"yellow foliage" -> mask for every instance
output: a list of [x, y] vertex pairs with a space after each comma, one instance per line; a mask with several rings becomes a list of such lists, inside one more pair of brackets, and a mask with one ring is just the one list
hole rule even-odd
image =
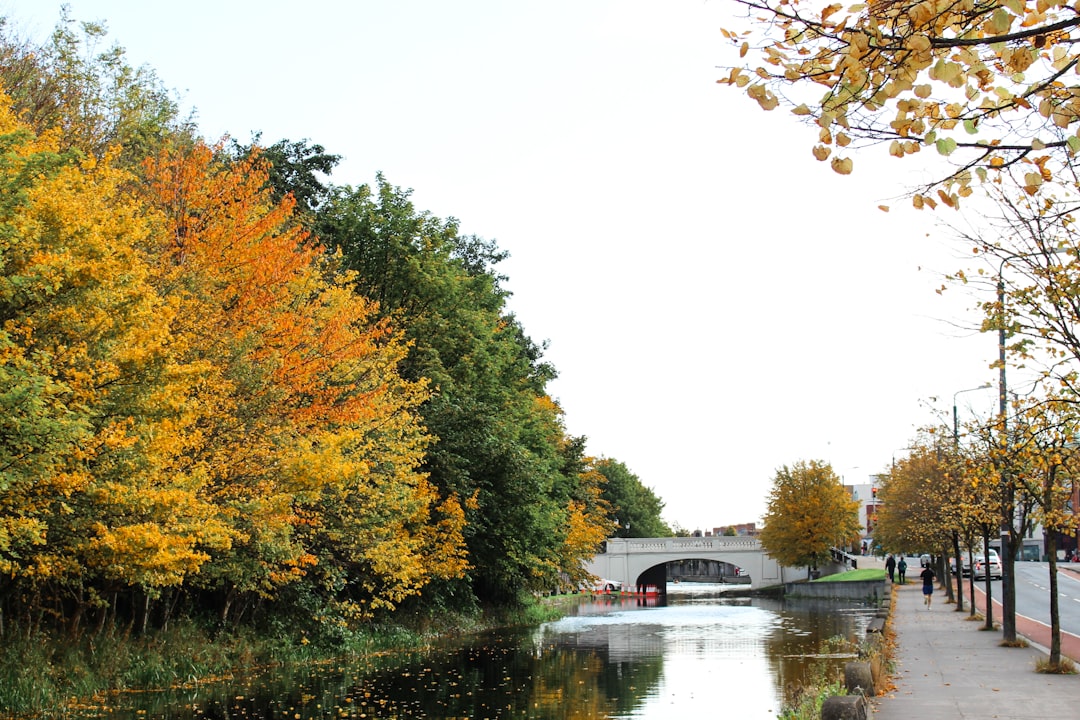
[[[845, 9], [836, 4], [815, 7], [809, 0], [736, 1], [752, 9], [747, 29], [730, 35], [745, 66], [730, 68], [730, 78], [754, 75], [759, 79], [743, 89], [766, 110], [790, 99], [795, 114], [820, 118], [845, 118], [852, 138], [879, 141], [891, 134], [920, 143], [938, 141], [964, 152], [955, 158], [960, 171], [939, 179], [952, 207], [970, 192], [964, 189], [987, 176], [970, 170], [991, 170], [1023, 157], [1039, 136], [1075, 135], [1080, 123], [1080, 87], [1069, 70], [1080, 62], [1073, 36], [1080, 23], [1072, 7], [1047, 0], [1023, 0], [953, 3], [922, 0], [856, 5]], [[1065, 142], [1053, 142], [1052, 178], [1069, 170], [1068, 159], [1075, 150]], [[817, 105], [804, 102], [805, 94], [787, 87], [811, 84], [826, 88]], [[900, 158], [912, 151], [893, 141], [888, 153]], [[847, 162], [833, 161], [834, 171], [849, 172]], [[1029, 183], [1029, 192], [1039, 191], [1039, 184]], [[1025, 127], [1020, 137], [1013, 130]]]

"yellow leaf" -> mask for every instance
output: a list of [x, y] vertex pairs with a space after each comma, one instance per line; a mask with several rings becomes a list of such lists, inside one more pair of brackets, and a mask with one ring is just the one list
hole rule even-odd
[[839, 174], [846, 175], [852, 173], [853, 164], [852, 160], [849, 158], [834, 157], [831, 162], [832, 169]]
[[813, 148], [813, 154], [816, 159], [820, 161], [823, 161], [827, 159], [831, 153], [831, 149], [822, 145], [818, 145]]
[[822, 22], [826, 21], [831, 15], [837, 12], [842, 9], [842, 5], [838, 4], [832, 4], [823, 9], [821, 14], [821, 18]]

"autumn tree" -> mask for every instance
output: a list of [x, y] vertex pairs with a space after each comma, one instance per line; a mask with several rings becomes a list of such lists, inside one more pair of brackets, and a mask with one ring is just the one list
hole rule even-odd
[[[990, 202], [982, 208], [981, 227], [960, 234], [961, 240], [974, 254], [977, 265], [953, 274], [954, 288], [978, 292], [977, 305], [982, 315], [981, 330], [997, 333], [1000, 352], [996, 365], [1000, 374], [999, 393], [1007, 393], [1005, 382], [1008, 377], [1017, 388], [1043, 385], [1055, 394], [1061, 392], [1076, 397], [1080, 349], [1074, 329], [1080, 313], [1076, 299], [1080, 289], [1079, 244], [1074, 225], [1080, 195], [1076, 177], [1053, 179], [1033, 195], [1023, 191], [1023, 180], [1007, 169], [987, 188]], [[1008, 530], [1008, 541], [1001, 560], [1005, 565], [1004, 601], [1006, 639], [1015, 639], [1012, 562], [1022, 537], [1023, 509], [1013, 494], [1016, 486], [1010, 474], [1020, 460], [1011, 449], [1017, 415], [1011, 402], [1003, 402], [995, 424], [993, 463], [1001, 474], [998, 482], [1006, 496], [1001, 503], [1002, 526]]]
[[1076, 398], [1071, 394], [1027, 399], [1020, 412], [1011, 453], [1022, 459], [1025, 471], [1015, 473], [1015, 481], [1024, 495], [1032, 500], [1033, 522], [1040, 524], [1044, 532], [1046, 553], [1049, 566], [1049, 605], [1051, 625], [1050, 672], [1062, 671], [1060, 614], [1057, 569], [1057, 541], [1060, 534], [1075, 534], [1078, 526], [1078, 516], [1071, 504], [1075, 478], [1080, 470], [1080, 451], [1076, 439], [1080, 421], [1076, 408]]
[[292, 218], [292, 198], [275, 201], [267, 185], [267, 170], [256, 154], [240, 162], [220, 163], [210, 147], [173, 149], [147, 162], [144, 197], [159, 213], [157, 283], [175, 311], [174, 330], [184, 362], [201, 370], [193, 402], [200, 411], [186, 416], [182, 434], [191, 444], [177, 449], [176, 472], [203, 474], [211, 496], [235, 530], [231, 552], [217, 556], [201, 578], [224, 593], [223, 615], [236, 597], [273, 596], [279, 588], [315, 572], [324, 588], [348, 588], [343, 597], [360, 617], [395, 605], [435, 578], [458, 577], [463, 571], [461, 509], [454, 495], [440, 495], [418, 470], [429, 440], [419, 424], [415, 408], [428, 396], [424, 380], [406, 381], [396, 373], [406, 351], [399, 335], [353, 287], [353, 275], [340, 273], [326, 254]]
[[937, 194], [917, 193], [914, 205], [955, 204], [1000, 168], [1022, 167], [1025, 187], [1034, 189], [1069, 166], [1071, 157], [1080, 147], [1080, 103], [1074, 71], [1080, 58], [1071, 37], [1080, 20], [1072, 6], [1060, 0], [973, 0], [962, 3], [902, 0], [845, 6], [799, 0], [736, 0], [746, 11], [746, 26], [722, 32], [748, 62], [731, 68], [721, 82], [740, 87], [766, 111], [783, 105], [815, 126], [819, 134], [812, 153], [842, 174], [852, 171], [848, 148], [881, 143], [898, 159], [930, 147], [956, 162], [946, 176], [931, 183]]
[[950, 600], [954, 599], [954, 585], [946, 580], [949, 570], [946, 561], [950, 554], [959, 558], [959, 540], [970, 536], [970, 528], [964, 510], [969, 500], [968, 489], [957, 456], [957, 447], [943, 441], [938, 426], [925, 429], [912, 443], [907, 457], [896, 460], [884, 477], [878, 494], [881, 501], [875, 533], [875, 539], [887, 548], [929, 553], [940, 558], [939, 573]]
[[858, 504], [845, 490], [839, 478], [828, 463], [813, 460], [797, 462], [791, 466], [784, 466], [777, 470], [768, 499], [768, 504], [760, 537], [763, 548], [781, 564], [794, 567], [807, 566], [808, 572], [829, 559], [831, 548], [848, 546], [859, 533]]

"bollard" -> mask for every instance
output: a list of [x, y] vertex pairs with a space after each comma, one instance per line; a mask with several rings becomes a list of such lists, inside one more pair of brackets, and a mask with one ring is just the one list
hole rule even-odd
[[871, 667], [869, 663], [865, 662], [849, 662], [844, 664], [844, 674], [845, 686], [849, 694], [853, 695], [874, 696], [875, 693]]
[[867, 704], [863, 695], [850, 695], [848, 696], [832, 696], [825, 699], [822, 704], [821, 713], [821, 720], [867, 720]]

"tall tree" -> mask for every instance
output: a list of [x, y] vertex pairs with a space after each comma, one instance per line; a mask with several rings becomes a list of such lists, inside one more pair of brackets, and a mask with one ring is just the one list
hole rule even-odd
[[1033, 521], [1042, 525], [1049, 568], [1049, 605], [1051, 625], [1050, 672], [1061, 672], [1072, 665], [1063, 665], [1061, 651], [1061, 633], [1057, 565], [1057, 543], [1059, 534], [1074, 534], [1080, 520], [1071, 503], [1075, 478], [1080, 466], [1080, 460], [1076, 440], [1080, 419], [1076, 413], [1076, 397], [1070, 393], [1064, 396], [1027, 399], [1020, 417], [1012, 452], [1022, 458], [1026, 471], [1014, 473], [1017, 482], [1024, 494], [1033, 500]]
[[992, 203], [982, 210], [985, 233], [974, 232], [961, 234], [981, 263], [974, 271], [960, 271], [954, 277], [958, 285], [967, 284], [985, 292], [979, 303], [983, 318], [981, 330], [998, 334], [1001, 407], [996, 422], [996, 439], [993, 461], [1001, 475], [998, 482], [1005, 496], [1001, 504], [1002, 526], [1009, 532], [1004, 550], [1003, 629], [1007, 641], [1016, 641], [1013, 562], [1023, 536], [1024, 513], [1013, 495], [1016, 484], [1010, 474], [1020, 461], [1011, 451], [1015, 403], [1006, 402], [1007, 369], [1025, 367], [1036, 383], [1045, 382], [1055, 395], [1062, 389], [1075, 397], [1079, 389], [1080, 345], [1074, 327], [1080, 316], [1080, 304], [1076, 301], [1080, 290], [1080, 242], [1074, 224], [1080, 201], [1080, 185], [1075, 175], [1046, 184], [1037, 192], [1025, 192], [1024, 180], [1005, 170], [988, 190]]
[[[524, 589], [545, 589], [557, 584], [561, 572], [576, 571], [575, 562], [565, 555], [570, 519], [582, 497], [573, 488], [588, 478], [580, 472], [580, 453], [568, 453], [559, 407], [547, 396], [546, 387], [555, 370], [542, 359], [542, 348], [533, 342], [506, 308], [505, 278], [494, 268], [506, 255], [491, 242], [459, 234], [457, 221], [439, 219], [413, 208], [408, 192], [392, 186], [380, 176], [375, 187], [337, 187], [319, 215], [317, 230], [323, 241], [340, 250], [346, 268], [356, 272], [358, 291], [377, 302], [381, 312], [404, 329], [412, 347], [402, 369], [411, 380], [430, 379], [434, 394], [422, 409], [424, 421], [436, 439], [426, 455], [425, 469], [441, 491], [468, 499], [466, 535], [469, 552], [471, 588], [445, 587], [446, 596], [458, 598], [473, 594], [483, 601], [510, 602]], [[592, 523], [603, 517], [589, 514]]]
[[434, 579], [462, 574], [461, 513], [454, 496], [438, 494], [417, 469], [428, 441], [414, 410], [427, 395], [424, 381], [408, 382], [396, 373], [406, 351], [397, 333], [353, 287], [351, 274], [339, 274], [324, 252], [292, 218], [292, 197], [275, 200], [267, 182], [267, 168], [255, 154], [240, 162], [221, 163], [212, 148], [199, 145], [170, 150], [146, 164], [145, 200], [159, 212], [157, 283], [175, 310], [174, 330], [184, 362], [202, 370], [194, 401], [200, 411], [185, 418], [184, 435], [191, 443], [176, 454], [177, 472], [204, 474], [210, 495], [236, 531], [230, 553], [216, 556], [203, 581], [224, 592], [223, 615], [236, 597], [268, 596], [317, 567], [325, 587], [347, 588], [347, 599], [362, 616], [395, 605]]
[[663, 520], [661, 516], [664, 504], [654, 491], [643, 484], [638, 476], [631, 472], [624, 463], [611, 459], [604, 458], [597, 463], [597, 470], [607, 479], [604, 485], [603, 496], [609, 505], [616, 537], [672, 537], [672, 530]]
[[848, 546], [861, 530], [858, 515], [858, 502], [849, 496], [839, 478], [828, 463], [813, 460], [797, 462], [790, 466], [782, 466], [775, 474], [760, 537], [763, 548], [781, 564], [794, 567], [806, 566], [809, 574], [829, 557], [831, 548]]

